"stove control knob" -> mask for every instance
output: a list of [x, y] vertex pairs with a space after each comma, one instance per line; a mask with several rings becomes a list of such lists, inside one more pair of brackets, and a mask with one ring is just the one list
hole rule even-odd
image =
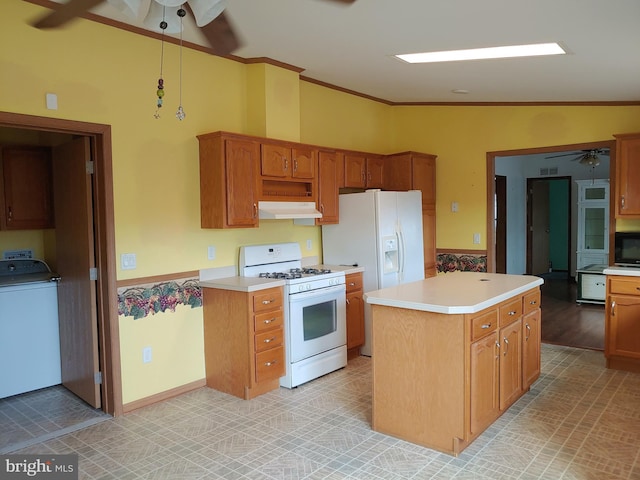
[[310, 284], [306, 284], [306, 290], [310, 290], [311, 289], [311, 285]]

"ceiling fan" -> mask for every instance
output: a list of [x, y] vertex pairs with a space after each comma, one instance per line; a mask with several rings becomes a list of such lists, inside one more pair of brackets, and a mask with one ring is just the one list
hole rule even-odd
[[600, 148], [598, 149], [589, 149], [576, 151], [562, 154], [545, 157], [547, 159], [568, 156], [575, 156], [570, 161], [579, 161], [580, 164], [589, 166], [593, 167], [598, 166], [600, 162], [599, 155], [606, 156], [610, 155], [608, 148]]
[[[228, 0], [69, 0], [68, 2], [59, 4], [52, 12], [37, 20], [32, 24], [37, 28], [43, 29], [59, 27], [106, 1], [116, 8], [129, 16], [135, 17], [146, 12], [145, 23], [151, 30], [159, 28], [160, 21], [164, 21], [166, 12], [166, 21], [186, 12], [177, 13], [181, 7], [190, 12], [207, 40], [214, 54], [221, 55], [229, 55], [239, 47], [241, 43], [228, 18], [224, 11]], [[167, 25], [162, 29], [167, 33], [175, 33], [180, 31], [179, 21], [175, 26]], [[356, 0], [323, 0], [337, 3], [350, 4]]]

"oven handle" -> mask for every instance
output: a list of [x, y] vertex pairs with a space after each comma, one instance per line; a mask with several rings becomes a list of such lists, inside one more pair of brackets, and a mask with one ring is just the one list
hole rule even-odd
[[289, 300], [291, 303], [309, 300], [307, 299], [323, 296], [325, 296], [329, 294], [336, 293], [341, 291], [346, 293], [346, 284], [342, 284], [309, 291], [289, 293]]

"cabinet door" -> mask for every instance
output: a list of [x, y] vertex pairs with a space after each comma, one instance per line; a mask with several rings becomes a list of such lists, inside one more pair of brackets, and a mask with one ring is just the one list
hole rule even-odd
[[323, 216], [315, 222], [320, 225], [327, 224], [337, 224], [339, 221], [339, 195], [338, 182], [339, 166], [337, 156], [335, 152], [328, 152], [320, 151], [318, 157], [318, 207]]
[[252, 227], [257, 226], [258, 222], [256, 194], [254, 184], [256, 177], [256, 168], [259, 151], [259, 145], [253, 141], [235, 140], [225, 140], [226, 190], [227, 227]]
[[346, 295], [347, 338], [347, 349], [354, 348], [363, 345], [365, 341], [364, 322], [364, 309], [363, 290], [357, 290]]
[[437, 272], [436, 257], [436, 217], [435, 208], [423, 208], [422, 213], [423, 241], [424, 271], [426, 277], [431, 277], [436, 276]]
[[376, 157], [366, 157], [366, 188], [383, 188], [383, 172], [384, 158], [375, 156]]
[[281, 145], [261, 144], [260, 175], [280, 178], [291, 176], [291, 149]]
[[541, 313], [540, 308], [532, 311], [523, 317], [522, 324], [523, 352], [522, 350], [523, 374], [523, 389], [528, 389], [540, 375], [540, 357], [541, 327], [540, 328]]
[[412, 161], [412, 177], [413, 181], [412, 188], [422, 191], [422, 198], [423, 208], [429, 207], [434, 208], [436, 201], [436, 169], [435, 156], [427, 155], [414, 155]]
[[640, 217], [640, 134], [626, 136], [624, 135], [616, 136], [616, 217], [622, 217], [626, 216], [635, 217]]
[[291, 176], [294, 178], [300, 178], [311, 179], [315, 178], [316, 164], [316, 151], [311, 148], [302, 147], [292, 148], [292, 167]]
[[500, 396], [500, 410], [505, 410], [520, 396], [522, 389], [522, 318], [506, 326], [500, 330]]
[[612, 295], [609, 301], [609, 313], [608, 324], [606, 330], [606, 341], [607, 349], [606, 354], [633, 358], [640, 358], [640, 296]]
[[15, 230], [26, 229], [41, 229], [53, 227], [53, 214], [51, 160], [51, 150], [47, 147], [16, 146], [2, 148], [2, 177], [4, 194], [3, 199], [4, 212], [0, 217], [0, 228], [5, 229]]
[[470, 361], [470, 380], [471, 430], [472, 435], [480, 433], [492, 423], [499, 414], [499, 359], [498, 332], [493, 333], [471, 344]]
[[364, 156], [346, 153], [344, 156], [344, 186], [348, 188], [365, 188], [365, 170], [366, 160]]
[[405, 153], [403, 154], [391, 155], [385, 158], [384, 173], [384, 183], [383, 188], [387, 190], [400, 191], [406, 191], [413, 188], [412, 175], [412, 157], [411, 153]]

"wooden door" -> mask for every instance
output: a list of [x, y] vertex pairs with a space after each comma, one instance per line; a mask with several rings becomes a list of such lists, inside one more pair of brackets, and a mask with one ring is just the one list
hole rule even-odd
[[608, 306], [609, 316], [607, 330], [607, 356], [614, 355], [640, 359], [640, 296], [622, 295], [611, 295], [609, 298], [610, 305]]
[[538, 181], [534, 180], [529, 182], [528, 195], [528, 227], [527, 256], [529, 260], [527, 263], [527, 273], [536, 275], [549, 272], [549, 185], [547, 181]]
[[320, 225], [327, 224], [337, 224], [339, 221], [338, 170], [339, 164], [337, 156], [335, 152], [329, 152], [321, 151], [318, 155], [318, 206], [323, 216], [315, 222]]
[[259, 153], [259, 144], [251, 140], [227, 139], [225, 143], [226, 191], [227, 227], [255, 227], [258, 223], [258, 217], [255, 187], [256, 165]]
[[523, 389], [528, 389], [531, 384], [540, 376], [540, 353], [541, 331], [541, 312], [539, 308], [524, 316], [522, 326], [523, 350], [522, 354], [523, 358]]
[[616, 194], [615, 203], [616, 201], [615, 209], [616, 217], [620, 217], [629, 216], [633, 218], [640, 218], [640, 134], [635, 134], [631, 135], [616, 135], [617, 152], [616, 155], [616, 183], [615, 188]]
[[383, 176], [384, 161], [384, 157], [366, 157], [366, 170], [367, 174], [366, 183], [367, 188], [383, 188], [384, 174]]
[[264, 176], [279, 177], [285, 177], [290, 176], [291, 162], [291, 148], [280, 145], [261, 144], [261, 169], [260, 174]]
[[507, 273], [506, 269], [507, 253], [507, 196], [506, 192], [507, 184], [507, 176], [495, 175], [495, 194], [496, 198], [495, 207], [495, 251], [496, 273]]
[[101, 404], [100, 384], [97, 378], [99, 371], [98, 338], [96, 298], [96, 280], [91, 280], [90, 273], [95, 266], [92, 175], [88, 172], [87, 164], [91, 157], [90, 139], [85, 136], [53, 148], [54, 205], [56, 224], [56, 268], [61, 278], [58, 288], [58, 307], [60, 335], [62, 382], [64, 386], [93, 407], [100, 408]]
[[518, 320], [510, 324], [500, 330], [500, 392], [500, 410], [504, 410], [510, 406], [520, 395], [522, 390], [522, 343], [521, 339], [522, 321]]
[[292, 168], [291, 177], [296, 178], [312, 179], [315, 177], [316, 165], [316, 151], [311, 148], [299, 147], [292, 149], [292, 153], [291, 155], [293, 164]]
[[357, 290], [346, 295], [347, 336], [347, 349], [358, 347], [364, 344], [365, 340], [364, 323], [364, 309], [363, 290]]
[[412, 161], [412, 189], [422, 190], [422, 200], [423, 208], [430, 208], [435, 209], [436, 199], [436, 157], [429, 155], [420, 155], [414, 154]]
[[471, 344], [470, 361], [470, 373], [471, 433], [476, 434], [481, 432], [495, 420], [499, 413], [499, 352], [497, 331]]
[[344, 154], [344, 186], [348, 188], [365, 188], [365, 157], [363, 156], [351, 154]]

